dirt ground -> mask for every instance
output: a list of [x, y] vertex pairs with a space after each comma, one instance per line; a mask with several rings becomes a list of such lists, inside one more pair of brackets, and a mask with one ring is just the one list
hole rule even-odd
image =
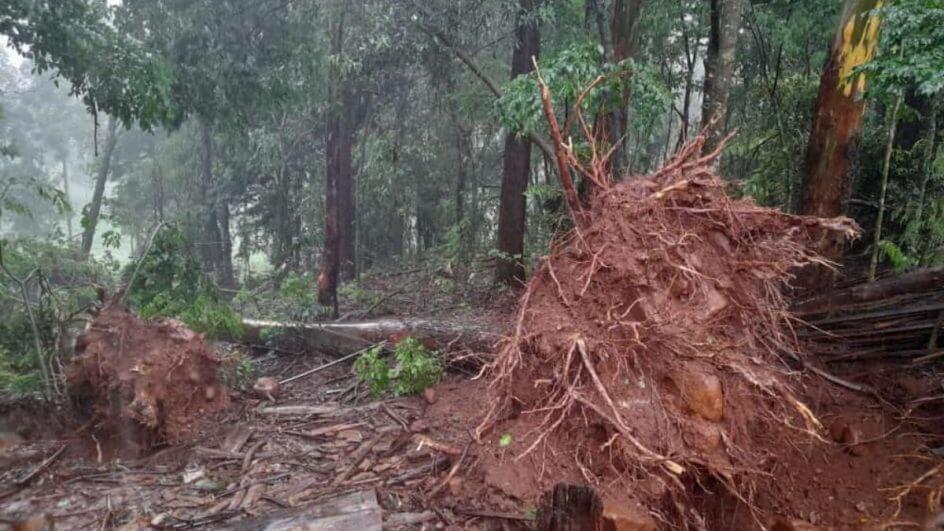
[[[631, 489], [658, 487], [606, 479], [608, 452], [582, 452], [575, 443], [597, 428], [592, 425], [574, 426], [555, 434], [543, 447], [519, 460], [529, 436], [526, 422], [501, 422], [476, 443], [473, 430], [485, 414], [486, 378], [477, 379], [468, 364], [461, 364], [425, 397], [372, 399], [356, 385], [349, 363], [343, 363], [286, 385], [274, 403], [249, 390], [229, 393], [227, 410], [203, 416], [186, 443], [160, 446], [143, 458], [90, 432], [87, 424], [66, 408], [35, 402], [0, 403], [0, 432], [16, 432], [26, 440], [22, 444], [0, 445], [0, 530], [29, 518], [52, 519], [56, 529], [147, 529], [236, 528], [243, 521], [314, 505], [338, 493], [374, 489], [389, 529], [531, 529], [543, 494], [560, 482], [593, 485], [606, 499], [659, 529], [677, 529], [679, 522], [663, 521], [634, 504]], [[941, 370], [908, 368], [899, 363], [873, 361], [829, 366], [836, 375], [875, 387], [887, 401], [848, 390], [807, 373], [790, 375], [798, 396], [825, 425], [820, 438], [787, 436], [768, 426], [757, 426], [755, 436], [766, 437], [766, 455], [757, 465], [764, 480], [755, 485], [752, 511], [719, 485], [701, 484], [681, 500], [703, 515], [705, 529], [919, 529], [939, 501], [933, 496], [942, 480], [934, 471], [941, 467], [943, 401], [918, 401], [942, 395]], [[256, 375], [285, 379], [332, 360], [295, 346], [285, 351], [254, 349], [251, 357]], [[496, 333], [507, 333], [511, 318], [509, 297], [482, 295], [477, 302], [430, 314], [478, 322]], [[220, 352], [247, 347], [218, 343]], [[895, 498], [922, 476], [928, 476], [903, 496]], [[450, 347], [461, 356], [469, 355], [457, 344]]]

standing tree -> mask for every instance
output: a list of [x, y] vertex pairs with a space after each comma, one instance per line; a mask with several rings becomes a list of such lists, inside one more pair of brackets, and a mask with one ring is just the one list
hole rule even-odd
[[[822, 76], [806, 156], [806, 171], [802, 185], [802, 197], [799, 213], [823, 217], [834, 217], [842, 214], [850, 189], [850, 172], [852, 164], [852, 151], [858, 143], [865, 106], [863, 96], [866, 86], [866, 75], [855, 70], [873, 58], [878, 40], [881, 19], [871, 11], [882, 5], [884, 0], [846, 0], [830, 50], [830, 54]], [[840, 252], [838, 245], [828, 245], [823, 250], [829, 257], [836, 258]]]
[[[523, 258], [526, 223], [526, 193], [530, 174], [531, 152], [531, 140], [522, 137], [517, 131], [508, 131], [505, 142], [497, 240], [500, 255], [496, 272], [496, 281], [508, 285], [516, 285], [525, 279], [525, 270]], [[536, 11], [542, 0], [519, 0], [519, 4], [514, 35], [514, 47], [511, 64], [511, 79], [531, 72], [533, 68], [533, 58], [539, 56], [540, 46], [540, 36], [537, 22]]]
[[88, 258], [90, 254], [101, 210], [106, 185], [111, 167], [112, 159], [118, 140], [117, 120], [111, 116], [108, 121], [104, 146], [94, 188], [92, 200], [86, 207], [82, 217], [82, 223], [83, 231], [81, 251], [83, 257]]
[[710, 15], [711, 22], [705, 67], [704, 96], [702, 111], [703, 128], [707, 129], [704, 150], [709, 153], [719, 144], [725, 132], [724, 122], [727, 114], [727, 105], [730, 89], [733, 84], [739, 27], [744, 0], [711, 0]]

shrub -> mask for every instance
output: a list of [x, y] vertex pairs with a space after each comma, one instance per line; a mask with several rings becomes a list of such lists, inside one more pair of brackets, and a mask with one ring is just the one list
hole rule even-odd
[[[212, 337], [240, 338], [242, 334], [241, 320], [222, 299], [216, 286], [202, 271], [199, 264], [189, 251], [186, 239], [182, 232], [173, 227], [165, 227], [155, 237], [151, 249], [142, 259], [138, 273], [129, 289], [129, 303], [144, 318], [168, 317], [177, 318], [196, 331]], [[128, 282], [134, 270], [139, 267], [137, 263], [131, 263], [123, 272]]]
[[368, 350], [357, 359], [354, 364], [354, 369], [360, 381], [368, 384], [371, 396], [375, 398], [383, 394], [389, 386], [390, 378], [390, 371], [385, 360], [381, 357], [382, 353], [382, 347], [378, 346]]
[[436, 356], [432, 353], [419, 341], [409, 336], [395, 347], [394, 357], [396, 361], [396, 367], [391, 369], [387, 361], [382, 358], [382, 347], [378, 346], [367, 351], [356, 360], [354, 367], [358, 379], [368, 385], [372, 396], [376, 398], [388, 390], [392, 380], [394, 384], [393, 391], [398, 397], [417, 394], [438, 383], [442, 376], [442, 366]]
[[439, 361], [423, 344], [413, 337], [408, 337], [398, 344], [395, 351], [395, 357], [397, 361], [397, 367], [391, 377], [396, 378], [395, 393], [400, 396], [417, 394], [438, 383], [442, 375], [442, 368]]

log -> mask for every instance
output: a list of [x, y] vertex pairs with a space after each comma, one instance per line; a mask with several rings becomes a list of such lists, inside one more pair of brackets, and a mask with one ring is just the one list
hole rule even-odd
[[283, 333], [300, 339], [312, 349], [335, 355], [344, 354], [359, 350], [382, 341], [395, 342], [409, 336], [413, 336], [422, 341], [430, 348], [440, 349], [457, 340], [463, 347], [478, 351], [490, 351], [493, 345], [500, 337], [499, 332], [483, 330], [479, 327], [454, 322], [419, 319], [383, 319], [359, 322], [325, 323], [303, 323], [287, 321], [270, 321], [243, 319], [244, 339], [250, 342], [258, 342], [263, 330], [277, 330]]
[[343, 531], [351, 530], [368, 531], [382, 531], [382, 510], [378, 504], [375, 491], [367, 490], [342, 495], [334, 498], [319, 501], [317, 504], [298, 511], [286, 511], [260, 518], [240, 522], [224, 529], [232, 531]]
[[919, 293], [924, 291], [944, 289], [944, 266], [913, 271], [899, 276], [892, 277], [874, 282], [861, 284], [808, 299], [795, 305], [793, 311], [799, 315], [808, 315], [831, 312], [856, 304], [870, 302], [908, 293]]

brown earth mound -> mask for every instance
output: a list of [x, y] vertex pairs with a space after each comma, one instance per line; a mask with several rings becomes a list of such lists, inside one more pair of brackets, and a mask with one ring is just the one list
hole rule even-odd
[[79, 409], [90, 416], [97, 429], [107, 435], [120, 437], [122, 443], [137, 445], [145, 449], [164, 442], [175, 444], [184, 441], [192, 435], [197, 422], [208, 414], [225, 409], [229, 403], [228, 391], [219, 379], [220, 358], [204, 338], [179, 322], [171, 320], [148, 322], [135, 317], [122, 308], [109, 306], [102, 311], [89, 328], [76, 342], [76, 355], [66, 372], [69, 394]]
[[657, 173], [612, 185], [599, 174], [587, 176], [598, 184], [588, 206], [575, 213], [579, 226], [559, 241], [533, 276], [521, 301], [514, 334], [503, 343], [491, 366], [491, 405], [477, 432], [479, 436], [499, 422], [503, 431], [528, 434], [518, 455], [560, 453], [553, 441], [566, 441], [566, 454], [574, 446], [606, 464], [581, 473], [603, 487], [605, 477], [660, 479], [658, 488], [632, 493], [650, 508], [665, 504], [665, 490], [680, 492], [714, 480], [743, 501], [751, 498], [751, 476], [761, 468], [762, 456], [772, 450], [752, 442], [753, 436], [770, 428], [807, 439], [822, 428], [809, 409], [793, 396], [781, 354], [795, 351], [782, 289], [799, 266], [823, 262], [814, 251], [816, 240], [828, 236], [854, 237], [858, 229], [848, 219], [826, 220], [794, 216], [759, 206], [748, 199], [732, 200], [713, 168], [718, 152], [701, 157], [702, 141], [698, 139]]

